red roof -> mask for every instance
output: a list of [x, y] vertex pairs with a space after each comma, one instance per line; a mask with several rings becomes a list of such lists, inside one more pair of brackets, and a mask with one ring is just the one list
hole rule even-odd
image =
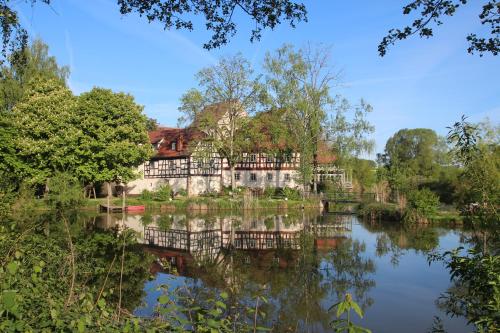
[[[156, 153], [155, 157], [180, 157], [189, 156], [191, 152], [190, 149], [190, 145], [198, 139], [202, 137], [202, 133], [194, 128], [190, 127], [182, 129], [180, 128], [169, 128], [163, 127], [149, 133], [150, 142], [153, 144], [157, 144], [161, 141]], [[172, 147], [172, 143], [175, 143], [175, 151]]]

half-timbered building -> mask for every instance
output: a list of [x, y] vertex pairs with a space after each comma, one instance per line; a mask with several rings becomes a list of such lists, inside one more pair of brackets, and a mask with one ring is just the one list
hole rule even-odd
[[[162, 127], [148, 134], [155, 153], [153, 157], [139, 168], [141, 178], [128, 184], [129, 194], [140, 194], [144, 189], [153, 191], [163, 184], [169, 184], [174, 192], [185, 191], [190, 195], [197, 195], [208, 192], [219, 192], [223, 186], [231, 186], [231, 174], [229, 164], [203, 140], [205, 133], [199, 129], [195, 124], [186, 128], [174, 128]], [[260, 142], [253, 150], [243, 154], [241, 159], [235, 166], [234, 174], [236, 186], [263, 189], [269, 187], [281, 188], [288, 187], [294, 188], [299, 186], [299, 174], [300, 154], [290, 150], [269, 149], [271, 144], [267, 142]], [[321, 141], [316, 160], [318, 164], [316, 177], [319, 182], [331, 178], [338, 178], [344, 185], [349, 186], [343, 171], [336, 168], [332, 164], [336, 158], [329, 150], [325, 143]], [[211, 109], [218, 117], [224, 117], [224, 108], [216, 106]]]

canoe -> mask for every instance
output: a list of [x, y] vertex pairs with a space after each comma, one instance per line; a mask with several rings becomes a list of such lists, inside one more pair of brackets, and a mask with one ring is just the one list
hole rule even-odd
[[126, 206], [126, 211], [130, 212], [134, 211], [132, 212], [140, 212], [145, 211], [145, 206], [143, 205], [138, 205], [134, 206]]

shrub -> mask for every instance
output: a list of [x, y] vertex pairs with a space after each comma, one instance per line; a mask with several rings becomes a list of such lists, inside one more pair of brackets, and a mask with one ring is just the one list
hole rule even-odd
[[290, 200], [300, 200], [301, 198], [300, 190], [292, 188], [288, 187], [284, 187], [282, 190], [283, 195]]
[[177, 191], [176, 194], [180, 196], [187, 197], [188, 195], [187, 190], [185, 189], [181, 189]]
[[416, 210], [420, 214], [425, 217], [429, 217], [436, 213], [439, 206], [439, 197], [429, 189], [425, 188], [420, 190], [411, 191], [408, 196], [408, 207]]
[[426, 188], [422, 188], [424, 189], [411, 191], [408, 195], [407, 200], [407, 206], [404, 215], [403, 219], [405, 223], [426, 222], [434, 214], [436, 213], [439, 206], [439, 197], [434, 193]]
[[272, 187], [266, 187], [264, 190], [263, 196], [268, 199], [272, 198], [272, 197], [276, 196], [277, 189]]
[[153, 198], [153, 193], [150, 191], [146, 189], [145, 189], [141, 192], [140, 197], [140, 199], [147, 201], [151, 201]]
[[172, 191], [169, 185], [166, 184], [159, 187], [158, 188], [154, 193], [154, 200], [159, 201], [166, 201], [171, 198]]

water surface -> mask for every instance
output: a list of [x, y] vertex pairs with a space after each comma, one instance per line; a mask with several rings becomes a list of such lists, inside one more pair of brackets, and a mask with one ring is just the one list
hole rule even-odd
[[457, 333], [471, 331], [463, 318], [451, 318], [437, 304], [438, 297], [450, 287], [449, 272], [439, 263], [428, 264], [428, 255], [431, 251], [452, 249], [461, 245], [462, 231], [430, 226], [407, 228], [382, 223], [372, 224], [362, 222], [353, 215], [324, 215], [299, 211], [284, 213], [248, 212], [244, 214], [202, 215], [170, 214], [114, 216], [104, 216], [99, 223], [103, 226], [125, 226], [138, 232], [142, 250], [152, 254], [156, 259], [151, 269], [154, 279], [145, 283], [143, 300], [133, 313], [140, 316], [153, 316], [157, 314], [157, 299], [163, 292], [158, 287], [168, 285], [170, 289], [181, 288], [193, 299], [201, 304], [224, 291], [229, 294], [228, 304], [233, 311], [245, 312], [245, 307], [254, 307], [258, 295], [267, 297], [268, 302], [258, 307], [267, 314], [265, 318], [259, 318], [259, 325], [273, 328], [273, 332], [331, 332], [330, 324], [335, 315], [327, 310], [349, 292], [365, 312], [365, 317], [355, 322], [376, 332], [428, 332], [431, 328], [435, 317], [439, 317], [447, 331]]

